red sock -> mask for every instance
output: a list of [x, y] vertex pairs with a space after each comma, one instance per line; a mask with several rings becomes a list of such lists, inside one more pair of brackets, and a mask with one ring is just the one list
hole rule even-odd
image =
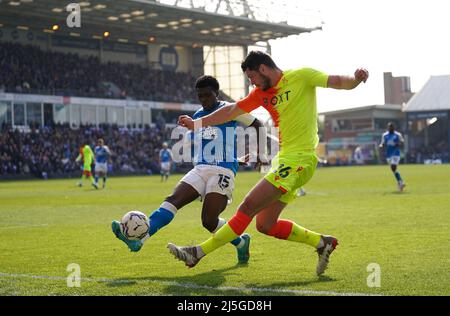
[[244, 232], [251, 222], [252, 218], [240, 211], [238, 211], [228, 222], [228, 224], [235, 233], [239, 236]]
[[292, 232], [293, 222], [286, 220], [278, 220], [276, 224], [271, 228], [267, 235], [272, 236], [279, 239], [287, 240], [287, 239], [291, 233]]

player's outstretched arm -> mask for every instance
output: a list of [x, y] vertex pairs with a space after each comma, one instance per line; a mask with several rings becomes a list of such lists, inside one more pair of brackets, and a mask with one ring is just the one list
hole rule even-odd
[[238, 107], [236, 103], [234, 103], [222, 107], [214, 112], [208, 115], [198, 119], [194, 120], [190, 117], [186, 115], [180, 116], [178, 120], [178, 124], [191, 130], [195, 130], [200, 128], [203, 126], [208, 126], [219, 125], [232, 120], [238, 116], [247, 113]]
[[367, 70], [363, 68], [360, 68], [355, 71], [354, 76], [345, 76], [331, 75], [329, 76], [327, 85], [329, 88], [338, 89], [342, 89], [349, 90], [353, 89], [358, 86], [361, 82], [366, 82], [369, 76], [369, 74]]

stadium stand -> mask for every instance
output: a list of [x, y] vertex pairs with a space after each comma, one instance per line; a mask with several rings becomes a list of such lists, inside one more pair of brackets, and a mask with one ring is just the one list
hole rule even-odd
[[86, 97], [98, 97], [105, 98], [146, 100], [172, 102], [197, 102], [195, 94], [192, 87], [196, 80], [191, 74], [182, 72], [171, 72], [153, 69], [137, 64], [113, 62], [101, 63], [97, 57], [82, 57], [76, 54], [47, 51], [43, 51], [39, 47], [31, 45], [23, 45], [16, 43], [0, 42], [0, 91], [16, 93], [28, 93]]
[[90, 144], [94, 149], [96, 139], [100, 137], [104, 138], [112, 153], [112, 161], [111, 170], [114, 174], [127, 173], [142, 173], [150, 174], [159, 172], [158, 155], [161, 143], [170, 139], [171, 128], [145, 127], [141, 129], [131, 129], [110, 125], [102, 125], [98, 128], [91, 126], [80, 126], [78, 130], [71, 129], [68, 124], [49, 126], [41, 128], [31, 127], [30, 132], [26, 133], [11, 129], [9, 125], [3, 124], [0, 136], [0, 176], [11, 175], [25, 175], [42, 178], [75, 176], [79, 176], [80, 165], [75, 162], [81, 144]]

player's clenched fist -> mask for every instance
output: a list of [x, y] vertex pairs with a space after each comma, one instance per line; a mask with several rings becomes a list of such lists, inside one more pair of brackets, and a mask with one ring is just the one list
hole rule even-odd
[[369, 74], [367, 70], [363, 68], [358, 68], [355, 72], [354, 76], [356, 77], [354, 78], [365, 83], [367, 80], [369, 76]]
[[186, 115], [180, 115], [178, 121], [178, 125], [185, 127], [191, 130], [195, 129], [194, 128], [194, 124], [193, 120], [190, 116]]

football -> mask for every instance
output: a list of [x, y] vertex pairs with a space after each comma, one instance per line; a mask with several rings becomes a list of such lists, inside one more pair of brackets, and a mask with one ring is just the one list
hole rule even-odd
[[128, 239], [133, 240], [139, 240], [143, 238], [147, 233], [149, 229], [148, 217], [143, 213], [139, 211], [130, 211], [124, 215], [121, 221], [121, 226], [122, 232]]

